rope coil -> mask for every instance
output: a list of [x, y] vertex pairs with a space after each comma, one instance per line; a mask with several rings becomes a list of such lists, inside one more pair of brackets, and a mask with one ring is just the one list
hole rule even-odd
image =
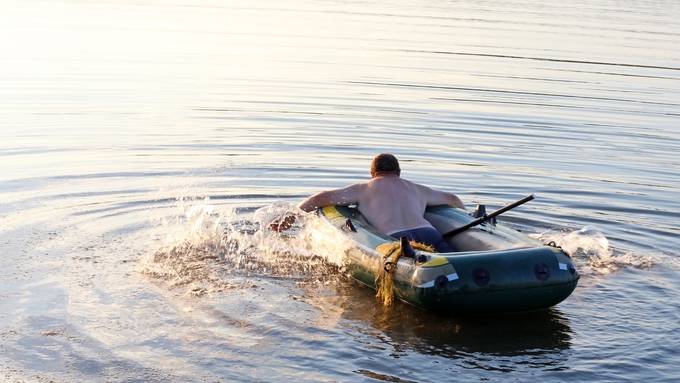
[[[383, 266], [380, 270], [375, 280], [376, 290], [376, 298], [385, 306], [391, 306], [394, 301], [394, 284], [393, 277], [398, 265], [398, 261], [403, 254], [403, 250], [400, 242], [393, 242], [380, 245], [376, 250], [383, 254]], [[434, 252], [434, 247], [413, 241], [408, 242], [413, 249], [430, 252]]]

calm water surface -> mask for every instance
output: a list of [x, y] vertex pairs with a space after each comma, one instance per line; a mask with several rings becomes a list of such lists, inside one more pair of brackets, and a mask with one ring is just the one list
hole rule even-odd
[[[257, 1], [8, 1], [0, 14], [0, 132], [0, 381], [378, 381], [401, 382], [462, 381], [628, 381], [671, 382], [680, 380], [680, 155], [680, 4], [672, 1]], [[523, 315], [440, 317], [402, 305], [380, 308], [369, 291], [343, 276], [339, 244], [318, 239], [318, 223], [311, 219], [298, 235], [283, 238], [258, 230], [260, 221], [311, 193], [367, 179], [368, 161], [378, 152], [393, 152], [402, 160], [403, 177], [459, 194], [469, 207], [480, 201], [494, 208], [533, 192], [538, 199], [503, 217], [502, 221], [541, 239], [558, 241], [573, 254], [583, 278], [573, 296], [548, 311]]]

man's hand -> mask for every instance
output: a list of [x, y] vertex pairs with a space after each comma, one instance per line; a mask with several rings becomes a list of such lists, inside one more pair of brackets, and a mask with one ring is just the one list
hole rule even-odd
[[290, 228], [292, 224], [296, 222], [297, 216], [292, 214], [289, 214], [284, 217], [276, 219], [269, 224], [269, 228], [273, 231], [278, 232], [284, 231]]

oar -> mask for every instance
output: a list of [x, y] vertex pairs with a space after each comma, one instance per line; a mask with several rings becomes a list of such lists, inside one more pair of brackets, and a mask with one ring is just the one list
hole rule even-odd
[[452, 230], [448, 232], [443, 234], [443, 238], [448, 238], [454, 236], [471, 228], [489, 220], [505, 212], [523, 204], [535, 198], [532, 194], [522, 199], [503, 207], [498, 210], [477, 219], [467, 224]]

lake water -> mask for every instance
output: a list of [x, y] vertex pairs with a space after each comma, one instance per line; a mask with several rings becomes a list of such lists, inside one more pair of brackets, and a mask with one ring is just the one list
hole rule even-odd
[[[672, 382], [680, 380], [680, 3], [672, 1], [334, 1], [330, 0], [288, 1], [7, 1], [0, 16], [0, 132], [0, 380], [9, 382], [136, 381], [378, 381], [399, 382], [478, 381]], [[373, 292], [352, 282], [343, 274], [340, 244], [314, 239], [314, 219], [305, 230], [313, 235], [284, 238], [258, 230], [261, 217], [284, 209], [314, 192], [368, 179], [369, 160], [379, 152], [393, 152], [401, 159], [404, 178], [458, 194], [470, 208], [480, 201], [493, 209], [533, 192], [536, 200], [503, 216], [500, 221], [546, 241], [555, 240], [572, 253], [582, 277], [574, 295], [547, 312], [481, 317], [432, 315], [401, 304], [386, 310], [375, 301]]]

